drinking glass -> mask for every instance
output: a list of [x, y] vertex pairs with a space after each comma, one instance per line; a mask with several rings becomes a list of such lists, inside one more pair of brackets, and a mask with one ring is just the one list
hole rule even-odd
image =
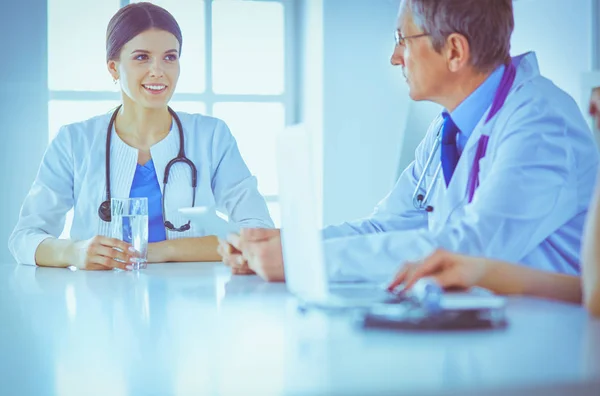
[[111, 211], [112, 217], [111, 221], [112, 237], [131, 244], [138, 254], [132, 260], [131, 266], [133, 270], [145, 269], [147, 265], [148, 231], [148, 200], [145, 198], [111, 198]]

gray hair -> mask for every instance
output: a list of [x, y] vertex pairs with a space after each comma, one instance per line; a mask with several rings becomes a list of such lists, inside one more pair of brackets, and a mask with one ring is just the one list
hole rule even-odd
[[482, 72], [487, 72], [504, 63], [508, 62], [510, 58], [510, 40], [514, 27], [513, 0], [405, 0], [410, 8], [415, 25], [424, 31], [430, 34], [433, 46], [436, 51], [440, 53], [451, 33], [458, 33], [464, 36], [469, 43], [471, 54], [471, 63], [474, 68]]

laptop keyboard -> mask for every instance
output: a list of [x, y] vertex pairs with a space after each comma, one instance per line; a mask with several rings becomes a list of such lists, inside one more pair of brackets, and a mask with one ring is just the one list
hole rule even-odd
[[385, 290], [374, 287], [344, 287], [342, 288], [330, 288], [330, 294], [346, 300], [370, 300], [374, 302], [389, 303], [400, 303], [406, 299]]

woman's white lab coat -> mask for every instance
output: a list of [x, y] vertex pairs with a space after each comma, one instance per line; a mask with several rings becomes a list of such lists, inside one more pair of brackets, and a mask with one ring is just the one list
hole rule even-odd
[[[110, 235], [110, 224], [101, 220], [98, 214], [98, 206], [106, 199], [105, 184], [106, 135], [111, 113], [62, 127], [44, 155], [38, 174], [23, 204], [18, 222], [9, 240], [9, 248], [18, 263], [35, 264], [35, 252], [40, 243], [47, 238], [59, 236], [63, 229], [67, 212], [74, 207], [74, 214], [70, 237], [75, 240], [84, 240], [99, 235]], [[184, 131], [186, 156], [196, 165], [198, 173], [198, 184], [196, 190], [196, 206], [215, 206], [229, 215], [230, 220], [243, 227], [273, 227], [265, 201], [258, 191], [256, 178], [251, 175], [239, 152], [236, 141], [223, 121], [203, 115], [178, 112]], [[110, 176], [112, 197], [125, 198], [129, 196], [138, 158], [138, 150], [129, 146], [120, 139], [113, 127], [110, 153], [111, 163]], [[165, 217], [176, 226], [186, 223], [189, 219], [178, 212], [179, 208], [192, 206], [192, 194], [190, 170], [187, 165], [177, 164], [171, 168], [165, 196]], [[175, 122], [166, 138], [151, 147], [151, 153], [161, 189], [165, 167], [170, 160], [176, 157], [179, 149], [179, 135]], [[204, 236], [208, 234], [201, 226], [192, 222], [190, 231], [174, 232], [167, 230], [167, 239]]]
[[[486, 112], [468, 140], [449, 185], [446, 187], [440, 171], [430, 203], [435, 208], [431, 214], [414, 208], [412, 197], [439, 130], [440, 122], [435, 121], [416, 151], [415, 161], [403, 172], [394, 188], [377, 207], [374, 214], [366, 219], [324, 229], [326, 258], [332, 278], [367, 278], [375, 280], [388, 280], [405, 261], [419, 259], [438, 247], [461, 253], [501, 259], [547, 270], [571, 274], [579, 273], [580, 247], [584, 221], [594, 189], [598, 165], [598, 151], [592, 135], [573, 99], [540, 74], [535, 54], [529, 53], [513, 59], [517, 72], [515, 81], [503, 106], [491, 121], [485, 125]], [[468, 203], [467, 185], [479, 139], [484, 134], [490, 136], [486, 156], [479, 161], [479, 185], [472, 202]], [[430, 186], [440, 159], [439, 152], [426, 175], [426, 186]]]

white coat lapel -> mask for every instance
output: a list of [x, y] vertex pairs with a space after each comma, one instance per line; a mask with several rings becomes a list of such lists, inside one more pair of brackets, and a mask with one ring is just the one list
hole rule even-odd
[[459, 206], [467, 204], [468, 197], [467, 192], [467, 187], [470, 175], [480, 138], [484, 134], [489, 134], [489, 125], [483, 125], [489, 111], [488, 109], [469, 138], [460, 158], [451, 180], [447, 188], [444, 196], [438, 205], [439, 211], [436, 217], [439, 224], [445, 224], [454, 210], [456, 210]]
[[[442, 226], [447, 222], [454, 211], [461, 206], [468, 204], [468, 184], [470, 175], [473, 165], [480, 139], [484, 135], [491, 136], [498, 114], [491, 119], [486, 125], [485, 122], [491, 109], [491, 105], [481, 119], [473, 132], [469, 138], [458, 163], [452, 178], [448, 187], [444, 189], [444, 181], [442, 176], [438, 182], [438, 186], [441, 186], [436, 195], [434, 212], [432, 217], [434, 218], [436, 227]], [[516, 76], [508, 95], [507, 100], [508, 102], [512, 93], [526, 81], [539, 75], [539, 70], [537, 60], [534, 53], [527, 53], [512, 59], [517, 69]]]
[[[138, 154], [138, 150], [125, 144], [117, 134], [114, 126], [111, 133], [110, 160], [110, 190], [111, 198], [129, 198], [131, 187], [136, 168]], [[102, 163], [102, 167], [96, 170], [97, 174], [101, 176], [102, 193], [99, 197], [99, 201], [102, 202], [106, 199], [105, 162], [106, 158], [105, 139], [100, 139], [98, 143], [102, 143], [102, 149], [98, 151], [102, 153], [102, 159], [94, 163]], [[98, 234], [102, 235], [109, 236], [111, 231], [110, 224], [98, 219]]]
[[178, 152], [179, 144], [177, 127], [175, 126], [173, 121], [170, 132], [163, 140], [158, 142], [150, 148], [151, 155], [156, 173], [158, 182], [162, 193], [164, 194], [163, 185], [165, 169], [170, 160], [176, 157]]
[[[491, 105], [481, 119], [470, 137], [458, 163], [450, 183], [446, 191], [445, 197], [438, 205], [440, 209], [440, 213], [438, 213], [440, 223], [445, 224], [453, 212], [459, 207], [468, 203], [468, 185], [470, 176], [480, 139], [484, 135], [491, 135], [498, 116], [498, 113], [486, 124], [485, 122], [491, 109]], [[517, 69], [516, 75], [507, 97], [506, 101], [509, 101], [512, 93], [527, 80], [540, 74], [535, 54], [528, 53], [518, 57], [513, 60]]]
[[[170, 161], [177, 157], [180, 143], [179, 138], [179, 132], [176, 123], [173, 122], [171, 129], [166, 138], [151, 147], [151, 154], [161, 191], [165, 198], [165, 213], [162, 215], [176, 227], [179, 227], [186, 223], [189, 219], [178, 212], [179, 208], [192, 206], [191, 172], [188, 166], [180, 162], [172, 166], [169, 175], [168, 182], [165, 192], [164, 181], [165, 169]], [[172, 239], [192, 236], [192, 230], [184, 232], [174, 232], [167, 230], [167, 238]]]
[[111, 151], [110, 155], [111, 163], [110, 169], [111, 195], [112, 198], [129, 198], [132, 184], [136, 168], [138, 156], [138, 150], [126, 144], [121, 139], [113, 128], [111, 143]]
[[[91, 152], [86, 158], [85, 165], [81, 170], [84, 174], [81, 191], [89, 193], [80, 195], [77, 206], [81, 213], [92, 214], [94, 221], [96, 221], [96, 233], [99, 235], [110, 236], [111, 229], [109, 222], [104, 222], [97, 213], [100, 206], [107, 198], [106, 189], [106, 175], [105, 171], [106, 159], [106, 136], [110, 115], [107, 115], [105, 122], [101, 122], [98, 129], [94, 135]], [[114, 159], [111, 159], [111, 177], [115, 170]], [[113, 135], [111, 138], [111, 146], [114, 144]]]

